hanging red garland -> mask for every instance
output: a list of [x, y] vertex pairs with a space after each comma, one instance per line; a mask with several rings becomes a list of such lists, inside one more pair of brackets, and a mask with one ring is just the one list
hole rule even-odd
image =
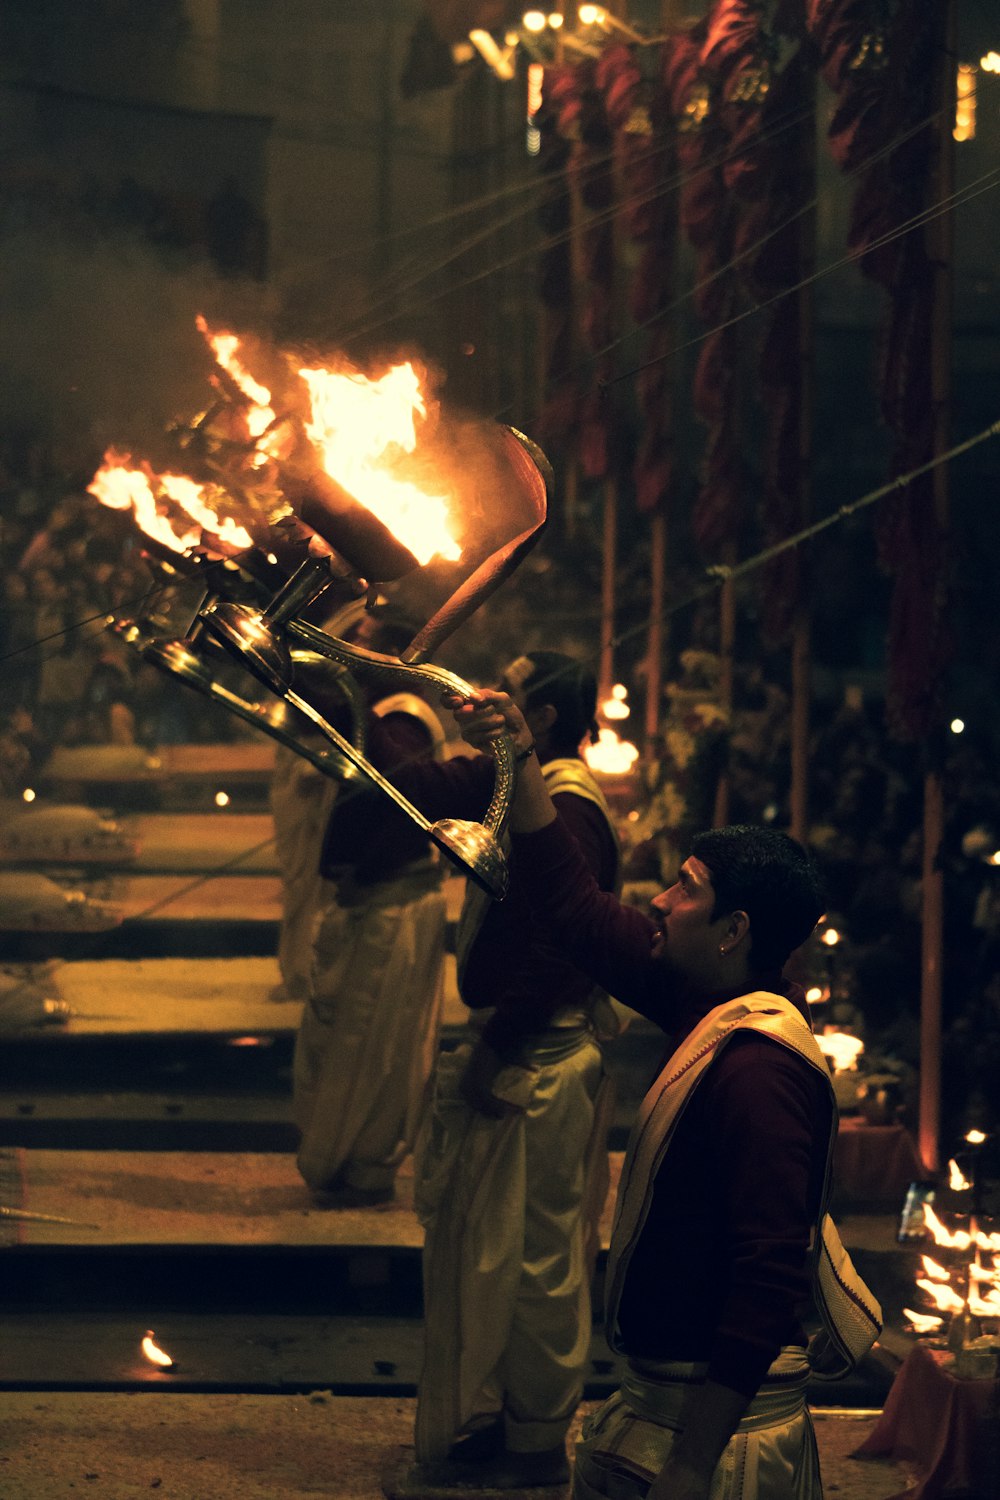
[[[859, 254], [859, 266], [888, 296], [888, 315], [881, 342], [878, 382], [882, 416], [894, 439], [890, 475], [904, 473], [932, 458], [935, 414], [931, 383], [931, 331], [934, 273], [921, 230], [894, 233], [926, 208], [935, 125], [933, 92], [936, 9], [920, 0], [887, 0], [875, 11], [861, 0], [806, 0], [807, 27], [820, 55], [824, 76], [839, 98], [829, 132], [830, 150], [843, 171], [860, 171], [849, 233], [849, 246]], [[938, 725], [943, 672], [954, 647], [947, 624], [948, 543], [936, 518], [932, 485], [927, 476], [881, 504], [877, 527], [880, 562], [895, 575], [889, 625], [887, 710], [891, 726], [904, 738], [922, 738]]]

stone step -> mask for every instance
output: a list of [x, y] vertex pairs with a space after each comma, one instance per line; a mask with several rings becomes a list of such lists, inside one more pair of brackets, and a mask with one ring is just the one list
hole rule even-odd
[[[5, 1269], [0, 1305], [12, 1319], [0, 1384], [64, 1388], [70, 1383], [128, 1389], [149, 1383], [144, 1365], [135, 1373], [135, 1344], [147, 1327], [155, 1327], [163, 1341], [202, 1350], [179, 1359], [178, 1371], [191, 1389], [386, 1388], [384, 1365], [391, 1364], [398, 1389], [414, 1385], [422, 1298], [420, 1255], [423, 1234], [413, 1208], [412, 1162], [403, 1163], [394, 1204], [368, 1209], [332, 1210], [315, 1207], [288, 1154], [270, 1153], [63, 1151], [0, 1152], [0, 1203], [27, 1216], [0, 1218]], [[895, 1243], [895, 1219], [844, 1219], [841, 1232], [895, 1329], [918, 1275], [918, 1254]], [[889, 1335], [852, 1381], [817, 1399], [864, 1406], [881, 1399], [909, 1342], [901, 1331]], [[601, 1225], [602, 1244], [607, 1246], [622, 1154], [611, 1153], [611, 1185]], [[100, 1355], [89, 1362], [73, 1343], [80, 1318], [92, 1324]], [[613, 1378], [614, 1366], [595, 1333], [593, 1378]], [[309, 1324], [328, 1319], [331, 1344], [326, 1351]], [[40, 1349], [52, 1356], [50, 1387], [39, 1367]], [[603, 1251], [595, 1284], [595, 1305], [602, 1303]], [[266, 1353], [267, 1380], [258, 1367]]]
[[[253, 1247], [273, 1251], [353, 1250], [375, 1246], [389, 1253], [419, 1250], [423, 1236], [414, 1208], [412, 1158], [407, 1158], [399, 1171], [394, 1202], [373, 1208], [331, 1209], [317, 1206], [299, 1175], [292, 1153], [264, 1152], [61, 1150], [6, 1148], [0, 1152], [0, 1202], [15, 1213], [0, 1219], [0, 1235], [10, 1251], [8, 1265], [32, 1252], [152, 1250], [161, 1247], [244, 1252]], [[919, 1250], [896, 1240], [897, 1215], [846, 1215], [840, 1219], [841, 1238], [860, 1257], [910, 1268], [918, 1263]], [[624, 1153], [611, 1151], [608, 1195], [601, 1221], [601, 1242], [606, 1248]]]
[[[111, 1391], [307, 1393], [321, 1389], [335, 1396], [414, 1397], [423, 1358], [423, 1327], [420, 1315], [404, 1316], [375, 1309], [367, 1315], [331, 1316], [321, 1312], [262, 1312], [253, 1306], [234, 1312], [164, 1305], [151, 1290], [144, 1305], [130, 1312], [15, 1310], [5, 1315], [4, 1339], [0, 1345], [0, 1391]], [[862, 1370], [833, 1386], [816, 1384], [809, 1397], [816, 1404], [855, 1408], [882, 1405], [898, 1364], [891, 1361], [870, 1361]], [[623, 1361], [610, 1350], [600, 1326], [594, 1326], [583, 1395], [586, 1400], [603, 1399], [619, 1385]], [[154, 1365], [141, 1351], [146, 1333], [173, 1362], [169, 1369]]]
[[[385, 1482], [394, 1496], [420, 1493], [404, 1484], [412, 1454], [414, 1402], [404, 1397], [335, 1396], [319, 1388], [306, 1399], [297, 1394], [189, 1394], [175, 1388], [172, 1395], [69, 1391], [5, 1393], [3, 1500], [59, 1500], [93, 1490], [104, 1500], [133, 1500], [137, 1494], [155, 1493], [191, 1500], [317, 1500], [317, 1495], [345, 1500], [385, 1500]], [[916, 1476], [909, 1466], [881, 1458], [861, 1463], [850, 1456], [873, 1430], [877, 1412], [829, 1410], [825, 1406], [813, 1414], [825, 1489], [839, 1500], [883, 1500], [908, 1488]], [[505, 1493], [502, 1500], [567, 1500], [568, 1487]], [[578, 1411], [570, 1435], [570, 1447], [592, 1403]], [[494, 1500], [499, 1492], [477, 1491], [477, 1500]]]
[[[337, 1395], [414, 1396], [422, 1358], [422, 1323], [419, 1316], [326, 1316], [316, 1313], [263, 1313], [250, 1309], [230, 1313], [162, 1307], [152, 1290], [143, 1313], [15, 1311], [5, 1318], [5, 1332], [0, 1351], [0, 1390], [132, 1390], [282, 1392], [325, 1390]], [[600, 1331], [595, 1329], [585, 1394], [589, 1400], [609, 1394], [616, 1384], [620, 1363], [612, 1356]], [[143, 1355], [140, 1344], [148, 1331], [174, 1364], [169, 1370], [156, 1366]]]
[[[182, 845], [177, 848], [177, 865], [166, 862], [163, 870], [101, 868], [36, 870], [0, 865], [0, 883], [15, 881], [6, 916], [0, 909], [0, 963], [35, 963], [56, 960], [90, 960], [177, 956], [220, 957], [275, 954], [277, 950], [282, 910], [282, 882], [258, 845], [234, 839], [230, 856], [224, 848], [196, 867]], [[453, 953], [455, 928], [461, 907], [465, 882], [459, 875], [449, 875], [444, 882], [448, 913], [446, 947]], [[66, 904], [66, 889], [101, 905], [97, 926], [74, 921], [74, 906]], [[32, 882], [34, 892], [28, 900], [26, 882]]]
[[240, 810], [266, 811], [275, 753], [272, 741], [262, 737], [218, 744], [183, 744], [154, 747], [98, 745], [57, 747], [38, 773], [38, 788], [55, 800], [112, 806], [119, 812], [126, 809], [194, 811], [212, 809], [217, 791], [225, 791]]

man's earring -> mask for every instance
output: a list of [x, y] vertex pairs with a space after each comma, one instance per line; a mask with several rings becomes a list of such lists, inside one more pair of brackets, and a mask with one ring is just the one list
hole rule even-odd
[[719, 952], [720, 956], [724, 956], [727, 954], [727, 950], [724, 945], [720, 945]]

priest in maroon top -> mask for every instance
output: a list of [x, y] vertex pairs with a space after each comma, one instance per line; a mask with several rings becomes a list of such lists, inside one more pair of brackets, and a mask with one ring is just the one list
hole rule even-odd
[[[769, 1037], [752, 1032], [730, 1040], [689, 1100], [654, 1176], [648, 1212], [631, 1253], [612, 1334], [633, 1372], [675, 1362], [697, 1367], [665, 1460], [647, 1488], [650, 1500], [707, 1500], [716, 1467], [783, 1350], [805, 1349], [802, 1321], [810, 1290], [810, 1240], [820, 1207], [833, 1107], [826, 1080], [794, 1053]], [[598, 889], [565, 831], [529, 758], [523, 765], [511, 818], [515, 879], [565, 956], [618, 999], [664, 1028], [676, 1049], [708, 1013], [724, 1002], [757, 990], [779, 994], [806, 1014], [802, 992], [781, 977], [789, 953], [809, 936], [824, 907], [815, 869], [801, 845], [774, 829], [745, 827], [714, 830], [697, 838], [675, 884], [652, 900], [649, 916]], [[503, 694], [483, 693], [464, 703], [449, 702], [469, 742], [482, 745], [498, 732], [512, 733], [518, 747], [530, 738], [518, 711]], [[790, 1470], [739, 1494], [794, 1500], [817, 1493]], [[602, 1495], [591, 1464], [575, 1490], [581, 1496]], [[629, 1474], [627, 1461], [613, 1475], [615, 1494]]]

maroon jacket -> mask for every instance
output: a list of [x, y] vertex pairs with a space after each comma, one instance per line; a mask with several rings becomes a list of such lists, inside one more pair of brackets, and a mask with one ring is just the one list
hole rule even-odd
[[[569, 1006], [585, 1006], [594, 988], [592, 981], [551, 944], [515, 878], [504, 901], [491, 903], [468, 958], [462, 984], [462, 999], [471, 1009], [495, 1008], [483, 1031], [484, 1038], [504, 1060], [516, 1061], [532, 1036], [546, 1029], [556, 1011]], [[367, 752], [374, 765], [431, 821], [448, 816], [480, 821], [488, 808], [494, 785], [494, 761], [488, 756], [458, 756], [442, 763], [427, 758], [414, 721], [401, 716], [369, 721]], [[338, 797], [324, 844], [323, 872], [332, 875], [338, 865], [349, 864], [363, 881], [385, 878], [390, 868], [427, 851], [426, 836], [380, 792]], [[617, 878], [617, 850], [614, 837], [600, 809], [583, 797], [566, 792], [555, 799], [587, 872], [601, 889], [612, 890]]]
[[[830, 1091], [817, 1071], [775, 1040], [751, 1033], [731, 1039], [696, 1088], [679, 1122], [655, 1182], [651, 1208], [630, 1260], [618, 1316], [623, 1351], [634, 1358], [707, 1362], [709, 1378], [751, 1397], [783, 1344], [804, 1344], [801, 1315], [809, 1297], [808, 1246], [821, 1195], [831, 1120]], [[650, 953], [655, 926], [643, 912], [623, 906], [597, 888], [558, 820], [544, 830], [515, 837], [514, 878], [547, 921], [567, 955], [613, 995], [669, 1031], [676, 1046], [706, 1012], [738, 991], [688, 1005]], [[802, 993], [775, 974], [758, 986], [784, 994], [806, 1014]]]

